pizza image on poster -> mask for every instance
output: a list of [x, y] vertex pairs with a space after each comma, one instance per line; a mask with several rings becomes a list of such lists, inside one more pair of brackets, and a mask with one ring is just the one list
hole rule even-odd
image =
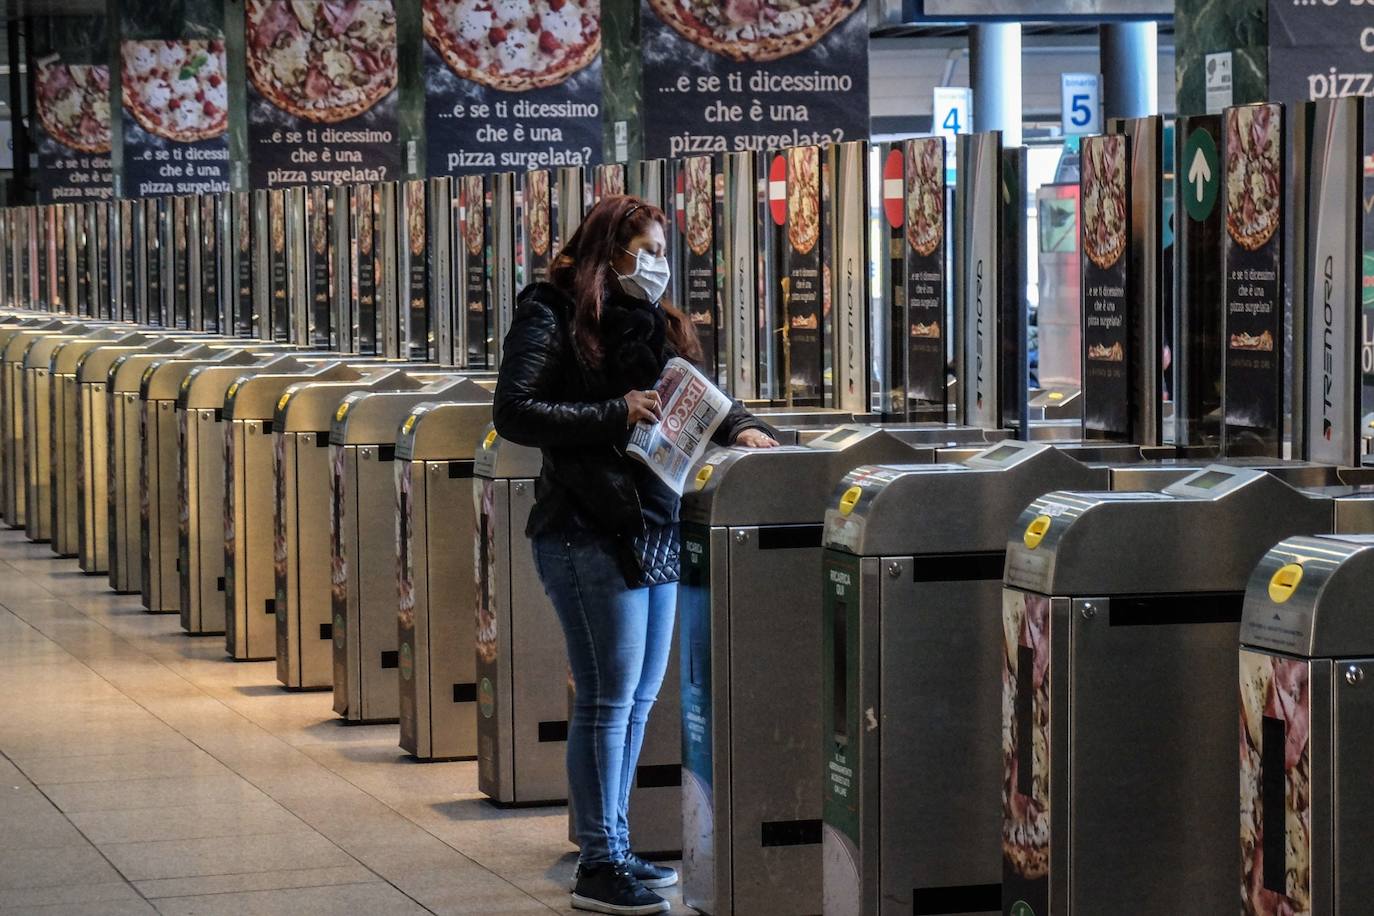
[[713, 53], [741, 62], [758, 62], [776, 60], [801, 52], [813, 46], [861, 6], [860, 0], [670, 0], [648, 0], [653, 11], [685, 39]]
[[247, 73], [255, 89], [276, 108], [312, 122], [329, 123], [344, 121], [366, 112], [395, 88], [397, 81], [396, 42], [396, 17], [390, 0], [248, 0], [246, 17]]
[[[1050, 861], [1050, 610], [1048, 597], [1007, 590], [1003, 594], [1004, 661], [1002, 673], [1002, 743], [1004, 766], [1002, 793], [1003, 821], [1002, 845], [1004, 893], [1030, 904], [1029, 912], [1044, 912]], [[1031, 709], [1028, 723], [1018, 713], [1028, 703]], [[1018, 696], [1023, 685], [1031, 689], [1031, 697]], [[1028, 733], [1020, 726], [1029, 724]]]
[[815, 147], [796, 147], [787, 150], [787, 236], [795, 254], [808, 254], [815, 246], [820, 234], [819, 155]]
[[525, 176], [524, 190], [526, 198], [525, 203], [528, 216], [529, 241], [533, 254], [543, 256], [549, 252], [551, 239], [550, 216], [550, 174], [548, 170], [541, 169], [527, 172]]
[[424, 33], [430, 45], [459, 77], [505, 92], [519, 92], [559, 85], [591, 64], [601, 52], [600, 0], [439, 0], [424, 0], [422, 8]]
[[416, 258], [422, 257], [425, 250], [425, 187], [422, 181], [412, 181], [405, 184], [408, 242], [410, 253]]
[[907, 242], [916, 253], [923, 257], [933, 254], [944, 239], [945, 188], [944, 171], [944, 144], [932, 140], [906, 142], [905, 183], [905, 226]]
[[1125, 249], [1127, 217], [1125, 195], [1125, 139], [1120, 136], [1106, 136], [1084, 145], [1081, 162], [1083, 238], [1085, 252], [1093, 264], [1105, 270], [1110, 269], [1121, 256]]
[[1275, 105], [1265, 104], [1230, 108], [1225, 114], [1225, 175], [1227, 232], [1235, 242], [1247, 251], [1256, 251], [1272, 237], [1280, 222], [1282, 190], [1281, 175], [1281, 118]]
[[109, 67], [99, 65], [67, 64], [55, 56], [38, 61], [34, 83], [36, 110], [43, 127], [54, 140], [72, 150], [94, 154], [105, 154], [111, 152], [111, 121], [109, 99]]
[[685, 217], [685, 235], [688, 246], [695, 255], [704, 256], [711, 252], [713, 241], [713, 229], [712, 224], [714, 197], [714, 177], [711, 157], [690, 157], [685, 160], [684, 197]]
[[124, 41], [121, 48], [122, 105], [135, 121], [148, 133], [176, 142], [187, 143], [218, 137], [226, 132], [228, 124], [228, 97], [223, 40], [170, 40]]

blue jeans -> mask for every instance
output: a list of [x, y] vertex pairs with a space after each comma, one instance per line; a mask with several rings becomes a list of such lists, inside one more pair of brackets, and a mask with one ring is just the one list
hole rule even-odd
[[615, 539], [585, 533], [565, 534], [550, 533], [533, 538], [534, 559], [542, 584], [554, 607], [564, 632], [576, 693], [567, 746], [567, 769], [575, 832], [581, 851], [580, 862], [588, 864], [622, 861], [631, 850], [627, 817], [629, 793], [642, 745], [647, 720], [664, 677], [672, 643], [678, 584], [628, 589], [617, 560]]

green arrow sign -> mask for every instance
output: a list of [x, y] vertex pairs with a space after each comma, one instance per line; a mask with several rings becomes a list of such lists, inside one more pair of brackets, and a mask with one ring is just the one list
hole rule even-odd
[[1215, 139], [1207, 129], [1199, 128], [1190, 133], [1185, 146], [1183, 160], [1178, 166], [1183, 188], [1183, 196], [1187, 213], [1193, 220], [1204, 221], [1211, 215], [1215, 207], [1221, 175]]

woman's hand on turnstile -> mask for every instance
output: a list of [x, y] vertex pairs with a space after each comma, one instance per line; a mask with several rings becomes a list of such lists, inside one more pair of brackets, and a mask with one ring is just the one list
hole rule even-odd
[[750, 427], [742, 430], [738, 433], [733, 443], [735, 445], [748, 448], [770, 448], [777, 447], [779, 443], [762, 430], [754, 427]]

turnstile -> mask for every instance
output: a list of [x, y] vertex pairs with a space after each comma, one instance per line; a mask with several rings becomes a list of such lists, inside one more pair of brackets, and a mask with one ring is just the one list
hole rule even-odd
[[[93, 349], [107, 342], [94, 339], [94, 335], [62, 342], [54, 351], [51, 360], [52, 403], [50, 421], [54, 441], [51, 454], [52, 532], [51, 546], [55, 554], [65, 557], [79, 556], [81, 549], [81, 520], [78, 492], [81, 485], [82, 427], [77, 371], [81, 360]], [[123, 326], [120, 336], [108, 342], [113, 345], [134, 346], [152, 342], [155, 338], [143, 332]]]
[[326, 360], [322, 357], [304, 357], [298, 354], [272, 354], [263, 362], [250, 367], [201, 364], [194, 367], [180, 385], [176, 409], [182, 445], [179, 461], [178, 500], [183, 512], [178, 532], [178, 556], [181, 620], [183, 629], [190, 635], [221, 635], [225, 634], [226, 593], [225, 556], [225, 439], [224, 406], [227, 388], [237, 379], [265, 373], [275, 374], [304, 373]]
[[362, 391], [348, 395], [339, 406], [330, 430], [330, 597], [333, 645], [333, 709], [348, 722], [396, 721], [399, 716], [396, 527], [377, 523], [396, 514], [396, 444], [400, 427], [415, 406], [426, 401], [449, 401], [491, 407], [491, 392], [468, 375], [450, 374], [414, 390]]
[[[494, 802], [511, 805], [561, 801], [567, 798], [566, 754], [568, 661], [560, 624], [539, 580], [525, 527], [534, 502], [535, 481], [541, 472], [541, 451], [499, 438], [493, 429], [484, 436], [476, 461], [474, 489], [478, 526], [475, 541], [475, 567], [479, 585], [476, 604], [476, 636], [478, 692], [482, 700], [477, 721], [478, 749], [478, 789]], [[675, 718], [672, 711], [656, 709], [653, 716]], [[639, 817], [638, 798], [631, 799], [632, 816]]]
[[108, 460], [107, 464], [109, 555], [109, 576], [112, 589], [118, 593], [141, 594], [143, 589], [143, 531], [148, 509], [143, 485], [142, 456], [144, 417], [140, 395], [144, 374], [152, 364], [170, 356], [185, 358], [211, 358], [220, 350], [201, 339], [178, 339], [181, 346], [166, 353], [156, 353], [149, 347], [118, 355], [110, 365], [105, 392], [108, 409]]
[[[820, 666], [803, 661], [822, 658], [820, 590], [822, 518], [833, 488], [847, 471], [859, 465], [892, 461], [933, 463], [938, 445], [918, 445], [880, 427], [846, 425], [802, 446], [761, 450], [731, 449], [714, 452], [701, 464], [683, 499], [679, 645], [682, 766], [681, 812], [684, 901], [713, 916], [770, 912], [815, 913], [821, 909], [821, 731], [817, 710], [822, 688]], [[940, 427], [938, 435], [959, 438], [957, 431]], [[938, 434], [928, 427], [918, 439]]]
[[306, 370], [250, 374], [231, 383], [225, 393], [223, 439], [226, 498], [224, 504], [225, 634], [227, 655], [237, 661], [274, 659], [276, 650], [275, 503], [273, 430], [277, 402], [290, 385], [310, 381], [358, 381], [376, 369], [334, 360]]
[[78, 564], [88, 574], [108, 573], [112, 538], [110, 509], [111, 499], [111, 469], [116, 463], [123, 464], [123, 439], [116, 448], [110, 434], [113, 427], [113, 414], [108, 396], [110, 370], [119, 359], [131, 353], [170, 353], [182, 350], [186, 344], [180, 337], [158, 336], [152, 342], [100, 344], [78, 357], [76, 369], [78, 405], [78, 428], [77, 459], [79, 467], [77, 490], [77, 507], [79, 518]]
[[3, 481], [6, 522], [11, 528], [27, 528], [28, 516], [26, 423], [23, 360], [33, 342], [41, 337], [59, 334], [79, 325], [75, 322], [58, 319], [34, 326], [14, 328], [0, 356], [0, 387], [3, 391], [3, 401], [0, 405], [0, 429], [3, 433], [0, 448], [3, 452]]
[[1374, 538], [1347, 536], [1289, 538], [1273, 548], [1255, 568], [1246, 593], [1240, 633], [1240, 793], [1241, 913], [1247, 916], [1290, 912], [1324, 916], [1362, 912], [1374, 895], [1374, 871], [1369, 866], [1369, 850], [1374, 847], [1374, 794], [1366, 777], [1374, 743], [1374, 629], [1371, 625], [1370, 595], [1374, 582]]
[[289, 387], [279, 399], [275, 414], [273, 476], [277, 492], [274, 520], [274, 559], [277, 679], [290, 689], [328, 689], [332, 687], [333, 661], [330, 524], [332, 487], [329, 441], [331, 425], [349, 394], [368, 392], [416, 391], [434, 379], [432, 373], [423, 374], [412, 368], [380, 368], [355, 381], [307, 381]]
[[76, 325], [56, 334], [44, 335], [33, 340], [24, 354], [21, 372], [24, 397], [23, 422], [25, 448], [24, 475], [26, 514], [26, 535], [30, 541], [45, 543], [51, 541], [53, 528], [53, 501], [51, 484], [52, 458], [56, 448], [57, 429], [52, 425], [53, 389], [51, 373], [52, 356], [58, 346], [69, 341], [90, 339], [111, 341], [122, 335], [121, 329], [91, 325]]
[[416, 406], [401, 427], [396, 456], [398, 628], [400, 747], [420, 760], [469, 759], [477, 756], [476, 724], [479, 698], [476, 680], [474, 534], [477, 523], [472, 496], [474, 455], [491, 417], [489, 405], [426, 403]]
[[[1238, 634], [1243, 590], [1253, 568], [1272, 544], [1291, 534], [1374, 529], [1374, 492], [1352, 488], [1296, 489], [1263, 470], [1212, 465], [1156, 493], [1054, 492], [1039, 498], [1020, 514], [1007, 543], [1002, 625], [1003, 914], [1214, 913], [1235, 911], [1239, 859], [1236, 838]], [[1335, 470], [1310, 465], [1316, 476]]]
[[144, 607], [151, 612], [180, 613], [179, 534], [189, 507], [181, 502], [180, 457], [183, 447], [180, 425], [175, 408], [182, 383], [193, 369], [200, 366], [220, 366], [241, 372], [270, 358], [274, 351], [245, 340], [242, 347], [216, 351], [213, 355], [194, 358], [166, 357], [150, 362], [139, 381], [143, 428], [141, 439], [141, 505], [145, 506], [141, 528], [141, 593]]

